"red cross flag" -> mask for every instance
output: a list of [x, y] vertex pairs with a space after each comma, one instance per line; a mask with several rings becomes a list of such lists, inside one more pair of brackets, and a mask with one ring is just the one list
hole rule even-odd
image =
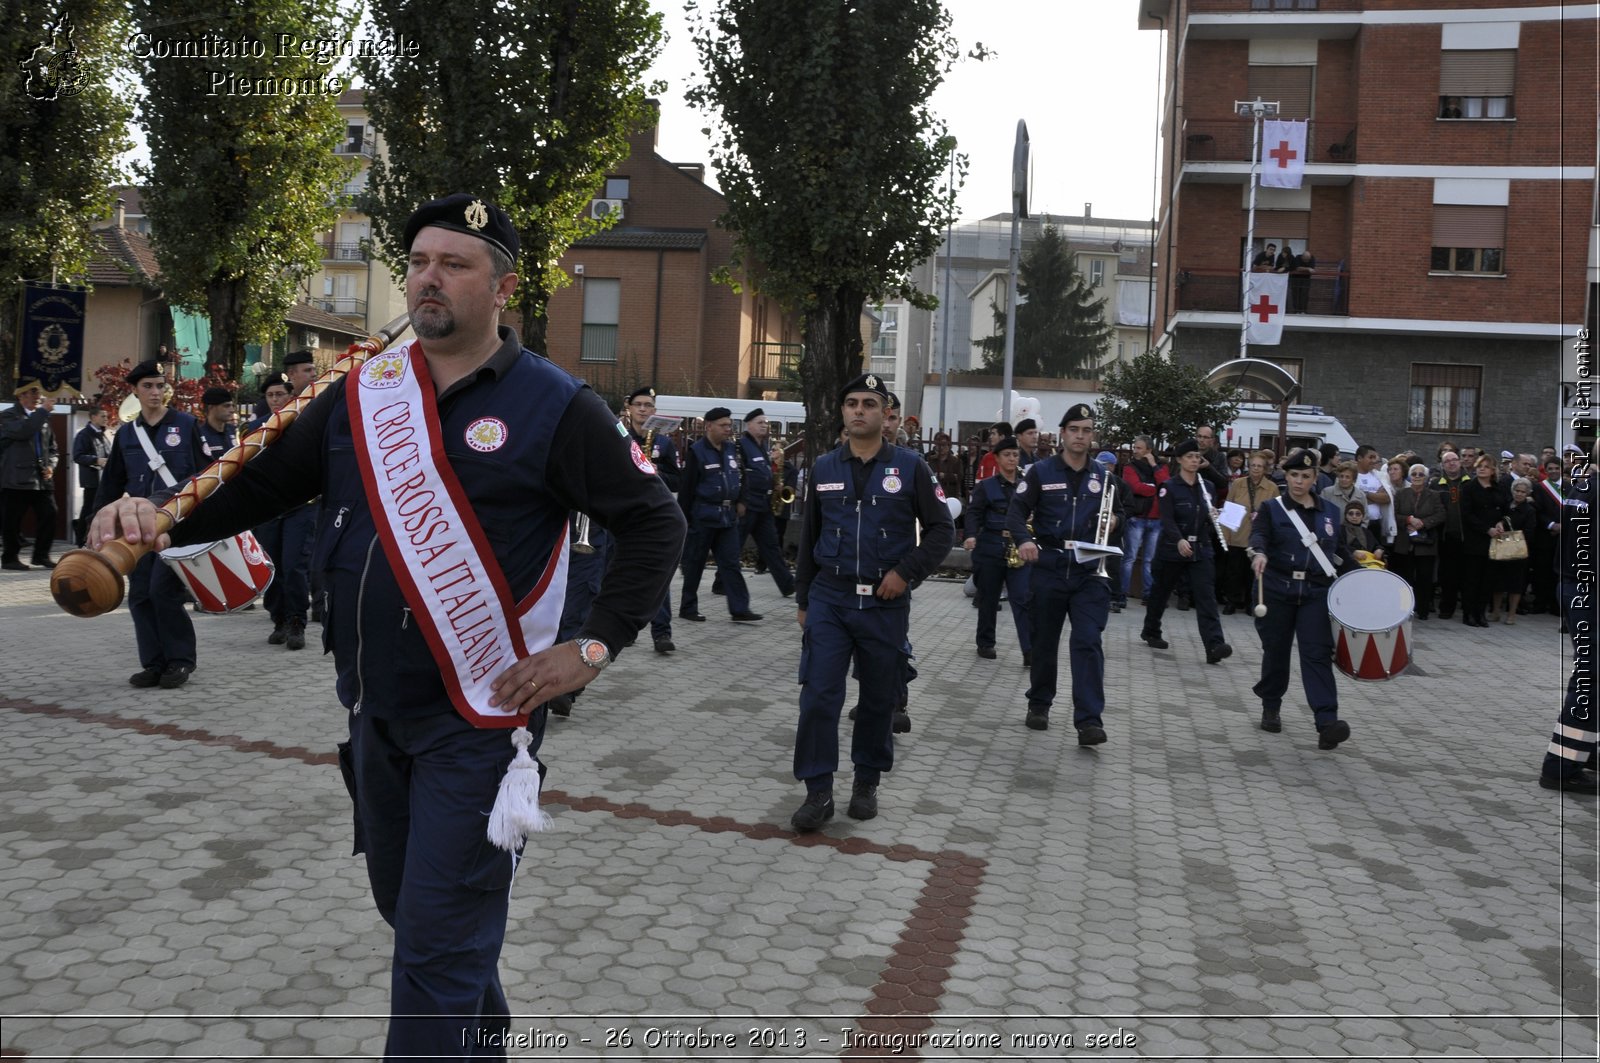
[[1246, 302], [1246, 339], [1249, 344], [1278, 345], [1281, 340], [1287, 293], [1288, 275], [1260, 272], [1246, 273], [1248, 280], [1248, 294]]
[[1261, 186], [1294, 189], [1301, 188], [1305, 159], [1306, 125], [1305, 121], [1287, 121], [1269, 120], [1264, 122], [1261, 156]]

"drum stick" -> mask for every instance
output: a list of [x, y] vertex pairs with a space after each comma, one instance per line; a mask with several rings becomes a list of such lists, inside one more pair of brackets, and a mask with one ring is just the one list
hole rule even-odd
[[1258, 618], [1263, 617], [1267, 614], [1267, 607], [1264, 600], [1264, 573], [1255, 580], [1257, 595], [1257, 603], [1253, 610], [1253, 615]]
[[[409, 326], [409, 315], [404, 313], [371, 337], [352, 346], [336, 364], [220, 458], [198, 474], [156, 512], [157, 535], [167, 533], [264, 448], [272, 444], [316, 396], [363, 363], [368, 356], [384, 349]], [[155, 547], [153, 543], [131, 543], [120, 537], [102, 544], [97, 550], [77, 549], [63, 555], [52, 573], [51, 590], [56, 603], [65, 611], [79, 617], [96, 617], [119, 606], [124, 595], [124, 578], [131, 573], [141, 558]]]

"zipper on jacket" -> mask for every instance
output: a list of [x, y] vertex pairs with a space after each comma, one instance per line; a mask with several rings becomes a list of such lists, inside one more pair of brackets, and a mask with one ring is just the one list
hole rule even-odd
[[378, 542], [378, 536], [374, 534], [367, 551], [358, 588], [356, 608], [356, 646], [357, 654], [356, 665], [358, 688], [357, 696], [353, 711], [354, 715], [360, 713], [364, 696], [364, 682], [362, 664], [364, 647], [363, 636], [364, 593], [373, 552]]
[[[863, 545], [862, 540], [862, 503], [859, 497], [856, 501], [856, 514], [857, 518], [856, 535], [855, 580], [858, 586], [861, 582], [861, 573], [860, 562]], [[857, 606], [858, 610], [866, 608], [857, 595]]]

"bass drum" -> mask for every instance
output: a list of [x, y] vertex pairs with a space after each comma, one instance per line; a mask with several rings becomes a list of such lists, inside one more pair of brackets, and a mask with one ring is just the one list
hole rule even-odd
[[1403, 672], [1411, 662], [1413, 591], [1403, 578], [1388, 570], [1363, 568], [1346, 574], [1333, 582], [1328, 595], [1328, 605], [1334, 638], [1335, 664], [1345, 674], [1359, 681], [1386, 681]]
[[265, 592], [273, 579], [275, 567], [251, 532], [245, 532], [228, 539], [162, 551], [158, 556], [178, 575], [205, 613], [226, 613], [240, 610], [251, 604]]

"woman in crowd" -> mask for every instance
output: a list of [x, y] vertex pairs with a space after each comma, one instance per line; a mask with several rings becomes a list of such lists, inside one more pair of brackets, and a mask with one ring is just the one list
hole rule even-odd
[[1341, 515], [1350, 504], [1357, 502], [1366, 507], [1366, 493], [1355, 483], [1359, 472], [1354, 462], [1342, 462], [1335, 469], [1335, 483], [1321, 490], [1320, 497], [1334, 503]]
[[1399, 492], [1407, 488], [1407, 469], [1415, 460], [1413, 455], [1402, 453], [1390, 459], [1387, 464], [1387, 477], [1386, 489], [1392, 503], [1384, 509], [1384, 526], [1380, 539], [1386, 549], [1391, 549], [1399, 532], [1398, 522], [1392, 502]]
[[1225, 596], [1224, 614], [1230, 615], [1249, 608], [1252, 581], [1248, 552], [1249, 540], [1255, 513], [1261, 503], [1278, 495], [1277, 486], [1265, 476], [1272, 459], [1271, 453], [1263, 450], [1249, 455], [1246, 474], [1231, 483], [1226, 500], [1242, 506], [1247, 513], [1237, 529], [1225, 532], [1228, 548], [1224, 563], [1223, 584]]
[[1383, 561], [1384, 553], [1373, 532], [1366, 525], [1366, 508], [1364, 502], [1350, 502], [1344, 508], [1339, 550], [1342, 560], [1339, 571], [1344, 574], [1363, 567], [1362, 562], [1369, 559], [1367, 555]]
[[1393, 493], [1397, 534], [1391, 550], [1391, 568], [1408, 581], [1414, 593], [1416, 617], [1421, 620], [1427, 620], [1433, 611], [1434, 579], [1439, 537], [1446, 519], [1445, 507], [1441, 496], [1428, 488], [1428, 468], [1420, 463], [1411, 465], [1407, 475], [1409, 485]]
[[1488, 553], [1491, 539], [1499, 538], [1503, 522], [1510, 511], [1510, 491], [1498, 484], [1495, 460], [1490, 455], [1478, 455], [1473, 467], [1474, 479], [1462, 486], [1460, 506], [1463, 534], [1460, 578], [1463, 607], [1463, 625], [1487, 628], [1486, 610], [1491, 596], [1491, 578]]
[[[1504, 624], [1516, 624], [1515, 615], [1528, 579], [1528, 558], [1491, 562], [1490, 616], [1491, 620], [1497, 605], [1503, 608]], [[1509, 509], [1505, 522], [1507, 531], [1522, 531], [1525, 539], [1530, 538], [1539, 523], [1532, 501], [1533, 486], [1529, 479], [1518, 476], [1511, 484]]]

